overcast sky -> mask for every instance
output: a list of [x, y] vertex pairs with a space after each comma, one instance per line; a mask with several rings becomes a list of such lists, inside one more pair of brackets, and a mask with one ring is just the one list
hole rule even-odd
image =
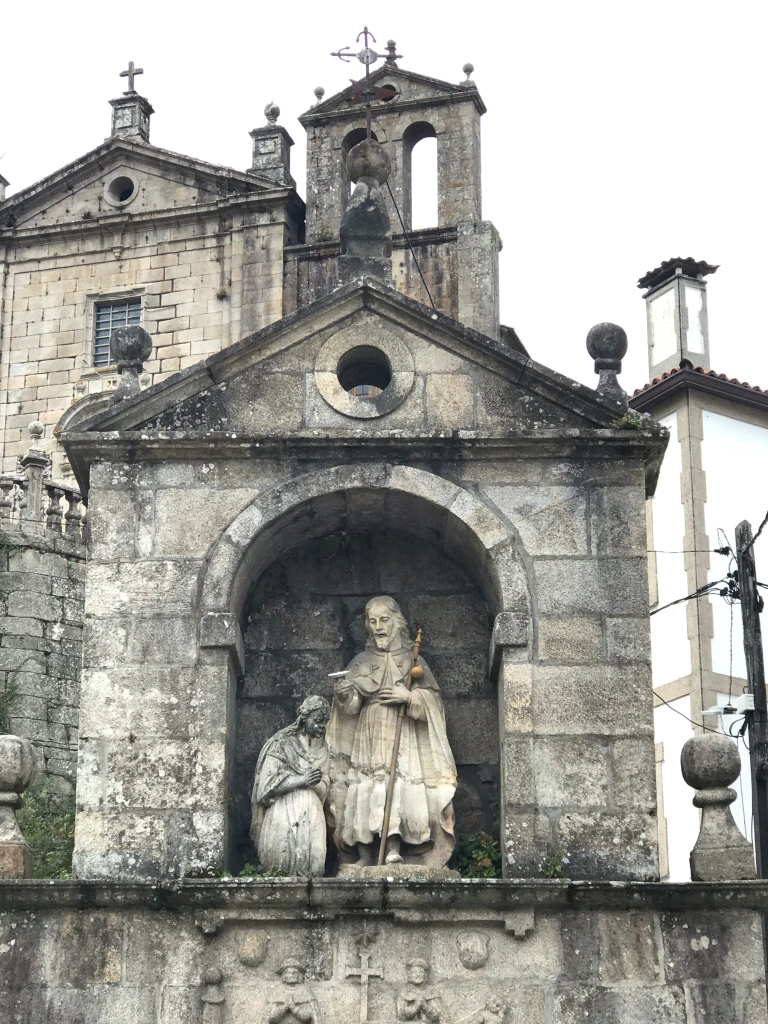
[[298, 2], [259, 5], [135, 0], [129, 4], [42, 0], [35, 4], [5, 4], [0, 20], [4, 43], [0, 77], [0, 171], [18, 191], [100, 144], [111, 127], [109, 101], [126, 87], [118, 75], [130, 59], [145, 69], [136, 86], [153, 103], [152, 140], [158, 146], [244, 170], [250, 163], [249, 129], [264, 123], [263, 106], [272, 98], [282, 107], [281, 121], [294, 137], [293, 169], [303, 195], [305, 146], [297, 116], [314, 103], [313, 88], [321, 84], [329, 97], [362, 70], [329, 57], [330, 51], [352, 43], [366, 20], [382, 49], [388, 37], [396, 38], [403, 68], [457, 82], [463, 79], [462, 65], [469, 60], [488, 111], [482, 121], [484, 216], [495, 223], [505, 244], [501, 259], [502, 321], [515, 327], [533, 357], [594, 387], [595, 379], [584, 345], [586, 332], [596, 321], [613, 320], [626, 328], [631, 344], [621, 382], [630, 391], [647, 379], [644, 305], [635, 280], [664, 259], [682, 254], [722, 265], [708, 287], [713, 364], [717, 370], [768, 387], [765, 302], [766, 254], [766, 64], [764, 53], [768, 16], [766, 3], [596, 2], [373, 4]]

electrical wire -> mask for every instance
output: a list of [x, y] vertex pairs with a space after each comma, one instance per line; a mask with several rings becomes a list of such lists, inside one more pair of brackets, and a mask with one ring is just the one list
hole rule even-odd
[[726, 582], [725, 578], [721, 580], [706, 584], [693, 593], [681, 598], [675, 600], [664, 605], [649, 611], [649, 615], [654, 615], [665, 609], [684, 602], [690, 600], [705, 596], [709, 596], [718, 585]]
[[733, 680], [732, 670], [733, 668], [733, 616], [734, 602], [730, 601], [730, 647], [729, 670], [729, 697], [728, 702], [731, 703]]
[[666, 554], [709, 553], [726, 554], [722, 549], [715, 548], [717, 549], [683, 549], [679, 550], [663, 549], [648, 549], [648, 553], [654, 553], [658, 554], [662, 553]]
[[706, 731], [717, 733], [718, 735], [722, 735], [721, 731], [704, 725], [701, 723], [697, 723], [692, 719], [676, 708], [669, 702], [659, 695], [655, 689], [653, 693], [654, 698], [660, 701], [693, 725]]
[[745, 548], [743, 553], [745, 554], [750, 551], [750, 550], [758, 538], [761, 534], [764, 528], [768, 522], [768, 511], [766, 514], [753, 538]]
[[386, 183], [389, 194], [398, 216], [402, 230], [409, 247], [412, 256], [420, 277], [427, 293], [432, 308], [436, 310], [435, 304], [425, 278], [420, 267], [409, 235], [405, 227], [404, 222], [398, 207], [393, 193], [388, 181]]

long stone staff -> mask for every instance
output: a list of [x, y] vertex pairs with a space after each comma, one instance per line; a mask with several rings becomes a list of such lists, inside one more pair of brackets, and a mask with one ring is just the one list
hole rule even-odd
[[[391, 764], [381, 834], [380, 844], [377, 862], [379, 866], [383, 865], [385, 856], [393, 799], [403, 720], [406, 712], [406, 704], [401, 704], [397, 719]], [[423, 672], [422, 667], [417, 665], [422, 637], [422, 629], [419, 628], [413, 648], [412, 659], [405, 685], [410, 691], [414, 677], [419, 679]]]

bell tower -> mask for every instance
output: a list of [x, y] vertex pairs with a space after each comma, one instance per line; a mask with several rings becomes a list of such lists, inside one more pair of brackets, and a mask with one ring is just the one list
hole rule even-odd
[[[297, 306], [318, 297], [337, 283], [337, 270], [331, 265], [338, 252], [340, 224], [352, 193], [346, 158], [353, 146], [366, 137], [365, 93], [370, 101], [370, 132], [389, 158], [391, 170], [384, 194], [393, 233], [393, 284], [404, 293], [447, 314], [470, 327], [495, 338], [499, 338], [498, 257], [501, 243], [494, 225], [482, 219], [480, 117], [487, 111], [471, 74], [474, 66], [464, 65], [465, 80], [456, 84], [400, 69], [394, 41], [388, 41], [385, 63], [327, 100], [318, 88], [319, 101], [298, 119], [307, 131], [307, 196], [305, 252], [294, 254], [298, 262], [313, 261], [312, 268], [297, 268]], [[411, 232], [411, 155], [417, 143], [428, 136], [437, 139], [437, 224]], [[338, 56], [362, 60], [360, 54], [340, 52]]]

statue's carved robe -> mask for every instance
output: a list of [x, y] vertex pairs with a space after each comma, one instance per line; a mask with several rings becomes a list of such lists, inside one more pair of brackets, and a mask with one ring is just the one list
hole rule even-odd
[[[289, 875], [322, 876], [324, 872], [327, 840], [326, 820], [323, 805], [329, 789], [329, 752], [325, 741], [320, 739], [310, 740], [295, 723], [273, 735], [264, 745], [258, 759], [252, 795], [252, 818], [251, 835], [258, 852], [260, 864], [266, 869], [279, 869]], [[287, 793], [280, 793], [281, 786], [289, 779], [304, 775], [314, 768], [321, 770], [322, 780], [316, 787], [295, 789]]]
[[[407, 647], [386, 653], [370, 646], [350, 662], [347, 675], [335, 697], [326, 737], [331, 754], [331, 778], [330, 813], [335, 822], [335, 839], [342, 849], [373, 842], [375, 834], [381, 833], [397, 718], [401, 706], [381, 704], [380, 693], [386, 683], [406, 682], [413, 654]], [[424, 675], [413, 683], [410, 702], [403, 722], [389, 831], [389, 835], [396, 834], [413, 849], [403, 849], [403, 855], [423, 853], [434, 848], [436, 863], [445, 864], [453, 847], [454, 814], [452, 802], [456, 787], [456, 767], [446, 734], [444, 710], [437, 683], [422, 657], [418, 659]]]

